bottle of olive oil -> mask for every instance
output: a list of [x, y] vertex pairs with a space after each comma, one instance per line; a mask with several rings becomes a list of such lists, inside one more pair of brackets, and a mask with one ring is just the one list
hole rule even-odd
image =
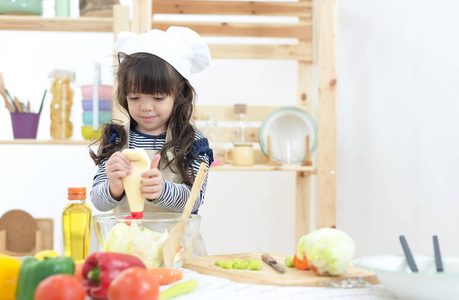
[[90, 250], [91, 228], [91, 216], [92, 212], [89, 206], [85, 203], [86, 195], [86, 188], [68, 188], [68, 204], [66, 205], [62, 215], [63, 231], [64, 255], [71, 257], [77, 262], [82, 262], [89, 254]]

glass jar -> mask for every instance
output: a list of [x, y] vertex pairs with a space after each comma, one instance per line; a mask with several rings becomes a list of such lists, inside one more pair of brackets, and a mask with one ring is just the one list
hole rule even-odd
[[245, 104], [235, 104], [234, 107], [234, 113], [232, 123], [232, 141], [234, 144], [239, 143], [246, 143], [246, 131], [248, 128], [246, 117], [247, 105]]
[[224, 154], [225, 150], [223, 146], [220, 142], [218, 136], [218, 126], [217, 121], [213, 112], [209, 112], [207, 117], [206, 124], [205, 135], [209, 143], [210, 148], [213, 150], [213, 154], [214, 162], [210, 165], [219, 165], [223, 163]]
[[55, 70], [49, 75], [54, 79], [50, 90], [53, 96], [50, 106], [50, 117], [51, 121], [50, 130], [51, 137], [54, 139], [63, 139], [70, 138], [73, 133], [73, 125], [70, 120], [71, 110], [73, 103], [73, 98], [74, 92], [72, 87], [75, 79], [75, 73], [64, 70]]

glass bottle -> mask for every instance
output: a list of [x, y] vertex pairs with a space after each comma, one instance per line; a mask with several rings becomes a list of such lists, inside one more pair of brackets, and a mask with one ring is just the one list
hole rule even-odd
[[215, 116], [213, 112], [209, 112], [208, 115], [206, 122], [206, 124], [205, 135], [209, 142], [210, 143], [214, 143], [218, 142], [217, 127], [217, 122]]
[[62, 214], [63, 235], [64, 251], [64, 255], [71, 257], [77, 262], [83, 261], [89, 255], [90, 251], [91, 227], [91, 216], [92, 212], [89, 206], [85, 203], [86, 195], [86, 188], [68, 188], [68, 204], [66, 205]]
[[217, 126], [218, 126], [215, 116], [213, 112], [209, 112], [208, 115], [206, 122], [206, 126], [205, 135], [209, 143], [210, 148], [213, 150], [213, 155], [214, 161], [211, 165], [218, 165], [222, 163], [223, 162], [224, 150], [223, 146], [219, 143], [218, 132]]
[[232, 142], [235, 144], [246, 143], [246, 130], [248, 126], [247, 125], [246, 117], [247, 105], [245, 104], [235, 104], [234, 107], [234, 112], [232, 124]]
[[61, 139], [70, 138], [73, 133], [73, 125], [70, 120], [71, 110], [73, 103], [73, 91], [72, 86], [75, 79], [75, 73], [64, 70], [54, 70], [50, 75], [54, 79], [50, 91], [53, 94], [50, 106], [50, 117], [51, 121], [50, 130], [51, 137], [54, 139]]

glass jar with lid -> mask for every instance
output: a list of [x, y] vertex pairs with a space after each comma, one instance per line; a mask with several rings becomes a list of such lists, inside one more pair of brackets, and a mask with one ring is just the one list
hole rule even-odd
[[51, 121], [50, 130], [51, 137], [54, 139], [66, 139], [71, 137], [73, 133], [73, 125], [70, 119], [73, 102], [73, 96], [74, 94], [73, 85], [75, 78], [75, 73], [67, 70], [53, 70], [49, 76], [53, 78], [53, 82], [50, 91], [52, 94], [52, 100], [50, 106], [50, 117]]

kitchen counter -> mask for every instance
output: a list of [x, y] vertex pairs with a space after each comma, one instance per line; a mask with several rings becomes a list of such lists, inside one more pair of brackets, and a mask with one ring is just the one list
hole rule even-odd
[[[267, 285], [262, 285], [239, 283], [230, 280], [212, 276], [203, 275], [187, 269], [182, 269], [184, 276], [183, 280], [194, 278], [198, 281], [198, 285], [197, 289], [190, 293], [174, 298], [178, 300], [189, 300], [194, 299], [198, 300], [207, 299], [233, 299], [238, 300], [251, 299], [289, 299], [340, 299], [365, 300], [369, 299], [373, 300], [392, 299], [397, 299], [381, 285], [373, 285], [369, 287], [345, 289], [339, 288], [309, 287], [286, 287]], [[170, 286], [162, 286], [161, 290], [167, 289]]]

